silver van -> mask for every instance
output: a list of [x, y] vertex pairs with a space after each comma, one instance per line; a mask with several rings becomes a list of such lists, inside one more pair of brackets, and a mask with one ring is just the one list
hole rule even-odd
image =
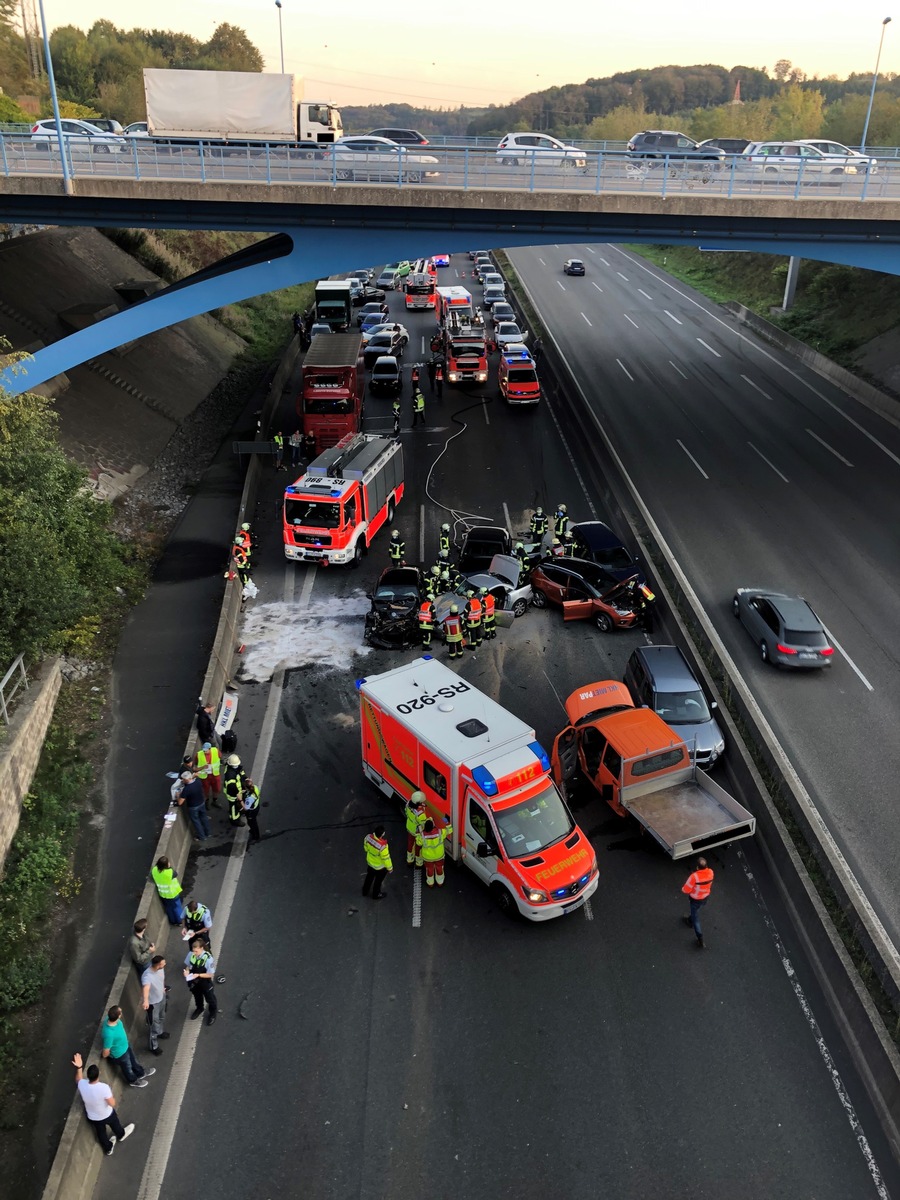
[[680, 649], [674, 646], [652, 645], [636, 649], [629, 658], [623, 679], [636, 705], [650, 707], [689, 745], [698, 767], [710, 769], [726, 749], [724, 738], [711, 710], [716, 708], [715, 701], [710, 705]]

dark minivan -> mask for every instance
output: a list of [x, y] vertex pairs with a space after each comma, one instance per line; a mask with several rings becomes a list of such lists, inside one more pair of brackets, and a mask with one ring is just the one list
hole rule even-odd
[[688, 745], [697, 765], [707, 769], [713, 766], [724, 751], [724, 738], [711, 710], [717, 708], [715, 703], [709, 704], [700, 685], [679, 648], [671, 645], [651, 645], [637, 648], [628, 659], [623, 679], [636, 705], [651, 708]]

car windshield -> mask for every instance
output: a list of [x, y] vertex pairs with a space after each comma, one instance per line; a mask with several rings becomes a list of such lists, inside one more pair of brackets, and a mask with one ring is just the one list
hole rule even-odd
[[633, 566], [633, 559], [623, 547], [613, 547], [593, 552], [593, 557], [596, 562], [617, 569], [626, 569]]
[[658, 693], [656, 697], [655, 710], [668, 724], [685, 724], [702, 723], [710, 720], [711, 716], [705, 697], [699, 689], [691, 692]]
[[546, 849], [570, 834], [574, 828], [574, 822], [556, 788], [551, 784], [537, 795], [517, 805], [499, 812], [493, 813], [506, 855], [510, 858], [520, 858]]
[[510, 383], [522, 384], [529, 383], [537, 383], [537, 372], [532, 368], [510, 368], [508, 375], [508, 379]]
[[498, 335], [520, 339], [521, 335], [519, 328], [516, 324], [509, 322], [501, 322], [498, 326]]
[[382, 585], [377, 588], [374, 597], [377, 601], [396, 604], [408, 604], [418, 599], [418, 592], [414, 584], [395, 583]]
[[340, 505], [336, 503], [325, 503], [318, 501], [311, 501], [304, 499], [293, 499], [287, 498], [285, 502], [285, 517], [288, 525], [307, 527], [316, 529], [340, 527]]

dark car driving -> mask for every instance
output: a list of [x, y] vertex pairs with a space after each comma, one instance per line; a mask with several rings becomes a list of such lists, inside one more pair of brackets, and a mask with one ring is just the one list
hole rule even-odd
[[419, 568], [414, 566], [390, 567], [383, 571], [371, 596], [371, 608], [365, 619], [365, 640], [375, 648], [406, 648], [419, 643], [420, 638], [418, 620], [418, 611], [425, 594], [423, 577]]
[[585, 266], [583, 260], [574, 258], [565, 261], [563, 268], [565, 274], [572, 276], [585, 276]]

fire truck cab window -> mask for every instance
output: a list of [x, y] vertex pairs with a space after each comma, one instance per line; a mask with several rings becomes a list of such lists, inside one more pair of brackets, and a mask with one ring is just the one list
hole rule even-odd
[[423, 776], [426, 786], [443, 799], [447, 798], [447, 781], [445, 776], [428, 762], [423, 762]]
[[286, 499], [285, 506], [285, 516], [289, 525], [317, 528], [337, 528], [340, 524], [340, 505], [332, 503], [328, 504], [304, 499]]

